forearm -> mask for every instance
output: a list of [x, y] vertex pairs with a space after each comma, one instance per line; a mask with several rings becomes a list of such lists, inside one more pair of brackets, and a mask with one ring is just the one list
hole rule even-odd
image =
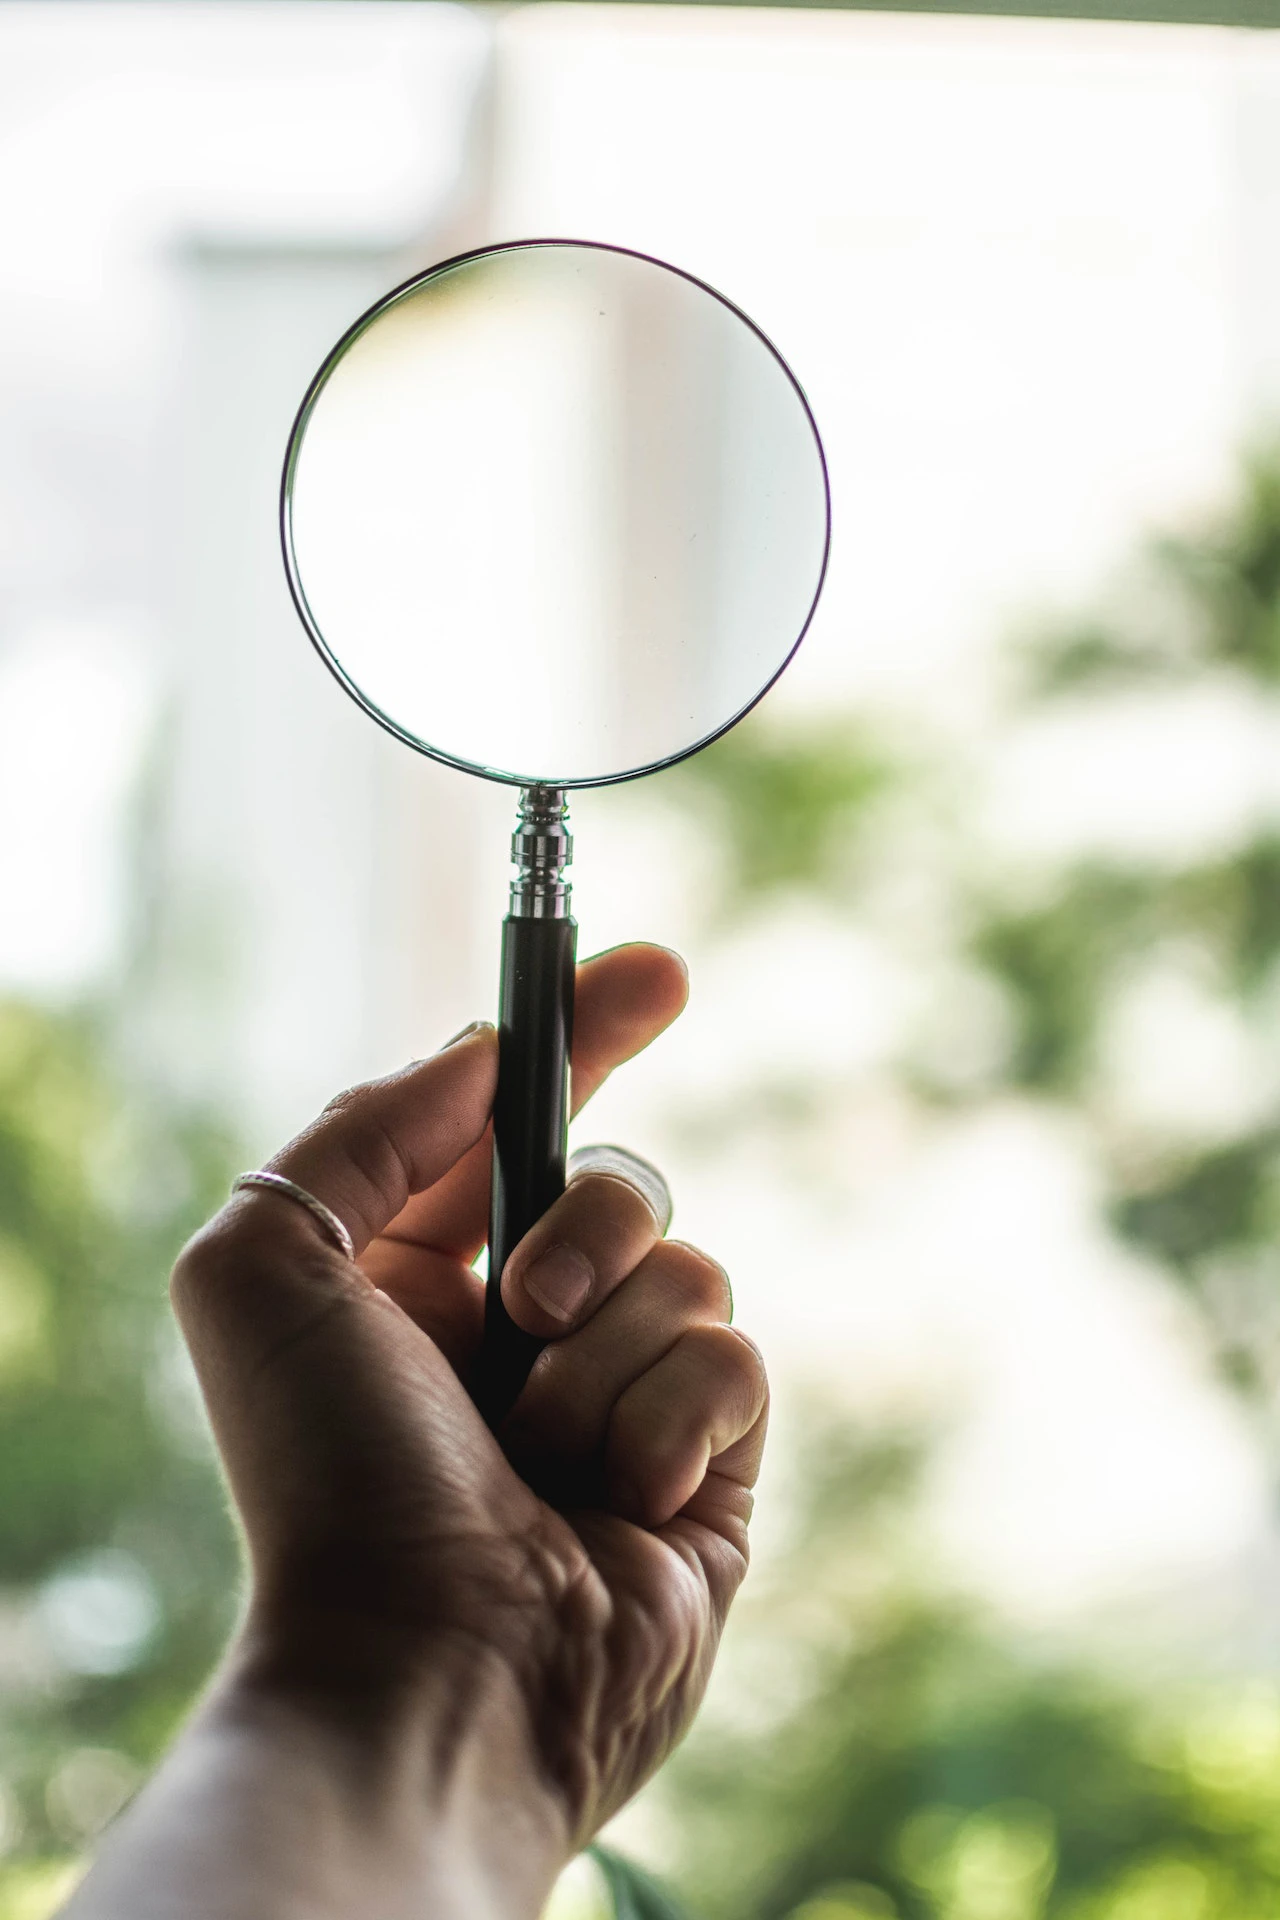
[[542, 1806], [503, 1791], [511, 1748], [488, 1765], [491, 1735], [430, 1694], [389, 1713], [359, 1718], [289, 1696], [240, 1671], [223, 1680], [139, 1799], [114, 1829], [65, 1915], [69, 1920], [356, 1920], [536, 1920], [564, 1854], [563, 1836]]

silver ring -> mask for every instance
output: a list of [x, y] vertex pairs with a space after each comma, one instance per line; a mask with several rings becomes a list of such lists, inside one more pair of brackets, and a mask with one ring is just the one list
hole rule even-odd
[[232, 1192], [256, 1188], [278, 1193], [295, 1201], [305, 1208], [350, 1261], [355, 1261], [354, 1244], [346, 1227], [336, 1214], [314, 1196], [284, 1176], [267, 1170], [256, 1170], [240, 1173], [232, 1183]]
[[665, 1235], [671, 1223], [673, 1204], [669, 1188], [661, 1172], [649, 1162], [631, 1151], [614, 1145], [602, 1144], [584, 1147], [576, 1151], [568, 1162], [567, 1175], [570, 1180], [582, 1174], [602, 1174], [623, 1180], [638, 1190], [653, 1212], [660, 1235]]

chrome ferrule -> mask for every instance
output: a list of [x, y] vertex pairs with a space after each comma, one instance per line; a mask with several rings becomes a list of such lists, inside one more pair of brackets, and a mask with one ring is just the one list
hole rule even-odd
[[518, 870], [511, 884], [510, 913], [514, 918], [565, 919], [570, 918], [571, 885], [563, 871], [572, 861], [572, 838], [568, 830], [566, 790], [535, 785], [521, 790], [520, 811], [512, 843], [512, 859]]

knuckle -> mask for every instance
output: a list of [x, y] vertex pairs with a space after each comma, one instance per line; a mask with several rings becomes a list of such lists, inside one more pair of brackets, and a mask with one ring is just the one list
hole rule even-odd
[[767, 1397], [767, 1377], [762, 1356], [753, 1341], [727, 1324], [692, 1328], [686, 1338], [695, 1340], [699, 1359], [711, 1375], [719, 1389], [761, 1410]]
[[267, 1212], [243, 1196], [229, 1203], [191, 1238], [180, 1252], [169, 1281], [170, 1300], [180, 1321], [213, 1313], [258, 1294], [283, 1270], [302, 1274], [311, 1266], [318, 1272], [331, 1264], [328, 1250], [315, 1244], [304, 1217], [294, 1220], [288, 1212]]
[[341, 1153], [353, 1172], [370, 1189], [380, 1193], [387, 1185], [389, 1172], [395, 1168], [395, 1156], [390, 1147], [385, 1127], [356, 1102], [346, 1112], [340, 1138]]
[[232, 1232], [227, 1209], [223, 1210], [192, 1236], [179, 1253], [170, 1277], [170, 1299], [177, 1309], [207, 1293], [226, 1269], [228, 1262], [227, 1242]]
[[322, 1118], [345, 1116], [358, 1111], [363, 1097], [368, 1091], [371, 1083], [361, 1082], [339, 1092], [327, 1101], [322, 1111]]
[[641, 1479], [653, 1463], [661, 1460], [669, 1449], [679, 1450], [679, 1444], [669, 1432], [655, 1434], [653, 1420], [647, 1416], [645, 1409], [633, 1399], [625, 1397], [611, 1411], [608, 1424], [607, 1455], [614, 1464], [626, 1462], [629, 1478]]
[[[325, 1158], [341, 1163], [340, 1177], [330, 1168], [329, 1181], [340, 1178], [342, 1191], [337, 1198], [363, 1210], [371, 1203], [399, 1209], [411, 1184], [411, 1170], [376, 1102], [363, 1098], [368, 1089], [362, 1087], [340, 1097], [325, 1125]], [[289, 1154], [272, 1163], [282, 1172], [291, 1165]], [[327, 1189], [323, 1198], [334, 1205], [334, 1193]], [[304, 1170], [300, 1180], [304, 1186], [312, 1185]]]
[[683, 1300], [713, 1323], [728, 1323], [733, 1311], [732, 1287], [725, 1269], [709, 1255], [687, 1243], [673, 1241], [664, 1243], [662, 1251], [663, 1263], [670, 1271], [678, 1284]]

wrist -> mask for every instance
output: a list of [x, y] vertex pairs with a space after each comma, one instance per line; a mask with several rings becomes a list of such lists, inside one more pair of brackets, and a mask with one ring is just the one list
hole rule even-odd
[[[331, 1636], [320, 1660], [307, 1643], [314, 1628], [302, 1622], [274, 1623], [269, 1633], [251, 1618], [208, 1705], [217, 1726], [286, 1755], [290, 1767], [304, 1766], [329, 1811], [329, 1831], [343, 1834], [347, 1848], [412, 1892], [411, 1911], [510, 1920], [534, 1920], [574, 1847], [564, 1806], [545, 1779], [530, 1737], [527, 1710], [513, 1674], [493, 1649], [460, 1635], [440, 1636], [427, 1648], [417, 1641], [411, 1658], [345, 1633], [338, 1654]], [[376, 1911], [365, 1899], [359, 1911]]]

